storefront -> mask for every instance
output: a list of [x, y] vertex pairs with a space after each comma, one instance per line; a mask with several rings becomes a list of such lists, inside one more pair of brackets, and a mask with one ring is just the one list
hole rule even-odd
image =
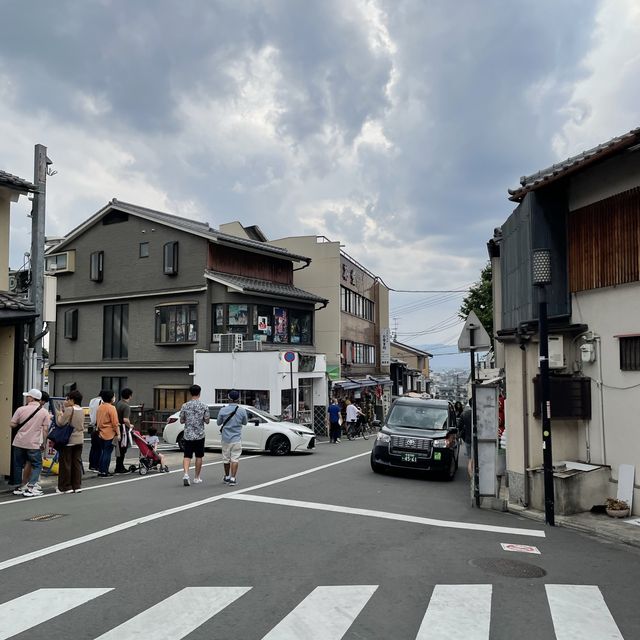
[[375, 419], [382, 420], [386, 414], [391, 404], [391, 394], [392, 380], [387, 377], [374, 378], [372, 375], [365, 378], [351, 378], [333, 381], [331, 385], [331, 394], [342, 406], [347, 400], [357, 403], [369, 421]]

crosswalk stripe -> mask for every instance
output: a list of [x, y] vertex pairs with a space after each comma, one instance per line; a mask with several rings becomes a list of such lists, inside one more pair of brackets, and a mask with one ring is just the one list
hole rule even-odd
[[415, 640], [427, 640], [431, 639], [446, 640], [462, 638], [466, 640], [489, 640], [491, 609], [492, 585], [488, 584], [477, 585], [435, 585], [428, 607]]
[[0, 605], [0, 640], [5, 640], [51, 619], [69, 610], [79, 606], [112, 590], [108, 588], [95, 588], [91, 589], [79, 588], [43, 588], [22, 596]]
[[265, 640], [339, 640], [347, 631], [357, 616], [377, 589], [377, 585], [341, 585], [339, 586], [319, 586], [263, 638]]
[[557, 640], [582, 640], [586, 638], [593, 640], [624, 640], [610, 612], [598, 587], [590, 585], [555, 585], [545, 585], [547, 596]]
[[250, 590], [252, 587], [188, 587], [167, 598], [113, 629], [100, 636], [95, 640], [132, 640], [140, 638], [152, 638], [156, 640], [180, 640]]

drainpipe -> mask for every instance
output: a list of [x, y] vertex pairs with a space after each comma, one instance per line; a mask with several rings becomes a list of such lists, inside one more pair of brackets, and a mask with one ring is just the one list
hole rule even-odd
[[602, 358], [602, 353], [601, 336], [593, 334], [594, 339], [598, 346], [599, 376], [598, 384], [600, 392], [600, 402], [601, 424], [601, 434], [602, 456], [602, 464], [607, 465], [606, 449], [605, 428], [604, 392], [603, 381]]
[[522, 378], [523, 432], [524, 441], [523, 446], [524, 476], [524, 495], [523, 506], [528, 507], [530, 498], [529, 489], [529, 478], [527, 470], [529, 466], [529, 424], [528, 401], [528, 385], [527, 381], [528, 375], [527, 359], [526, 342], [522, 342], [520, 346], [522, 353], [521, 359], [522, 371]]

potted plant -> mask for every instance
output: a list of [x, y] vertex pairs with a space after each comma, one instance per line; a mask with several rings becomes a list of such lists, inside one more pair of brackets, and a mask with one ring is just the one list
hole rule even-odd
[[607, 515], [611, 517], [619, 518], [628, 517], [630, 509], [628, 503], [625, 501], [612, 498], [607, 498], [605, 506]]

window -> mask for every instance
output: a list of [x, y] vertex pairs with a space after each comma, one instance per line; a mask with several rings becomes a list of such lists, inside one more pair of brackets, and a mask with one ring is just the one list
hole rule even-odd
[[248, 304], [214, 304], [212, 312], [212, 334], [234, 333], [243, 335], [243, 339], [274, 343], [304, 344], [309, 345], [313, 344], [313, 312], [308, 310]]
[[101, 389], [111, 390], [114, 392], [116, 401], [120, 398], [121, 390], [127, 387], [127, 377], [102, 377], [101, 382]]
[[190, 399], [188, 387], [174, 386], [159, 386], [154, 389], [154, 408], [158, 411], [173, 411], [177, 410]]
[[370, 321], [374, 322], [374, 303], [367, 298], [345, 287], [341, 287], [341, 311], [352, 314]]
[[176, 275], [178, 272], [178, 242], [176, 241], [165, 243], [163, 250], [163, 273], [167, 275]]
[[341, 353], [344, 360], [345, 364], [376, 364], [376, 351], [375, 346], [343, 340], [341, 343]]
[[139, 243], [139, 258], [144, 258], [149, 257], [149, 242], [143, 242]]
[[155, 312], [156, 316], [155, 335], [155, 339], [156, 343], [174, 343], [197, 342], [197, 304], [182, 304], [180, 305], [165, 305], [156, 307]]
[[619, 337], [620, 351], [620, 369], [624, 371], [640, 371], [640, 336], [628, 336], [626, 337]]
[[67, 270], [67, 253], [62, 253], [60, 254], [53, 255], [45, 257], [45, 271], [56, 271]]
[[62, 395], [66, 397], [71, 391], [77, 390], [77, 383], [75, 382], [70, 382], [62, 385]]
[[78, 324], [78, 309], [72, 309], [66, 311], [64, 315], [64, 338], [73, 340], [77, 340]]
[[90, 254], [90, 280], [97, 282], [102, 282], [103, 278], [104, 258], [104, 251], [97, 251]]
[[128, 304], [122, 304], [120, 305], [105, 305], [104, 310], [103, 333], [103, 359], [128, 359]]

